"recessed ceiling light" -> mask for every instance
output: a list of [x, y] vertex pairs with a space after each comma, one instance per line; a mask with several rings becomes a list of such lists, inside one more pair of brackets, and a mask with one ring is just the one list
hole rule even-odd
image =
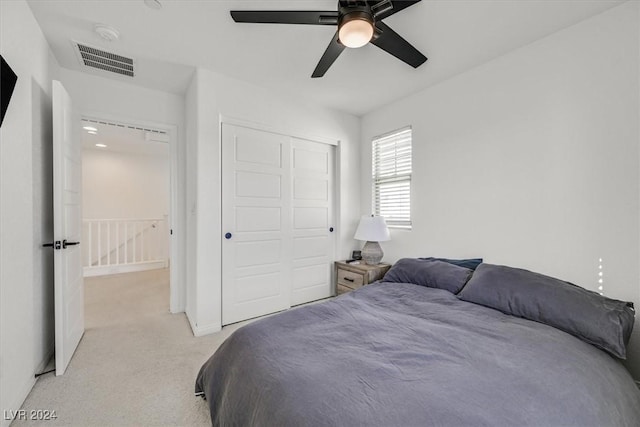
[[90, 130], [86, 133], [93, 135], [96, 135], [97, 133], [97, 131], [94, 131]]
[[145, 5], [150, 8], [155, 10], [159, 10], [163, 7], [159, 0], [144, 0]]
[[84, 126], [83, 129], [89, 131], [97, 132], [97, 128], [90, 126]]
[[98, 143], [96, 143], [95, 146], [101, 148], [106, 148], [107, 146], [106, 144]]

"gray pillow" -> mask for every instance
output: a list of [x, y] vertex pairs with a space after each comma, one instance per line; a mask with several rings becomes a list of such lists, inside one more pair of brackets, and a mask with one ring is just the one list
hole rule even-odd
[[474, 270], [483, 262], [483, 258], [461, 259], [454, 259], [431, 257], [427, 257], [423, 258], [417, 258], [424, 260], [434, 260], [443, 261], [455, 265], [462, 267], [468, 268]]
[[469, 282], [458, 296], [462, 300], [490, 307], [512, 315], [547, 324], [577, 337], [622, 359], [626, 359], [626, 347], [632, 331], [634, 320], [633, 304], [604, 297], [596, 293], [564, 281], [526, 270], [504, 266], [485, 264], [480, 265]]
[[410, 283], [422, 286], [444, 289], [455, 294], [459, 292], [465, 285], [473, 273], [473, 271], [467, 268], [457, 266], [446, 262], [435, 260], [424, 260], [412, 258], [403, 258], [396, 262], [383, 278], [383, 282], [406, 283]]

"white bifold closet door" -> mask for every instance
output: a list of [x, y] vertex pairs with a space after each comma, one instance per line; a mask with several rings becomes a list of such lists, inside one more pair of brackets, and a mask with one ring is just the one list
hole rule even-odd
[[331, 296], [333, 291], [332, 270], [335, 243], [334, 216], [334, 190], [335, 146], [235, 125], [222, 124], [222, 321], [224, 325], [286, 309], [292, 306]]

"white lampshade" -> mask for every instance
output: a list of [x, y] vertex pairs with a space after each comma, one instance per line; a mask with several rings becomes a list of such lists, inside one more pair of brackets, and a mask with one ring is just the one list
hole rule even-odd
[[354, 236], [354, 239], [365, 241], [378, 242], [390, 240], [390, 234], [384, 218], [379, 216], [368, 216], [366, 215], [361, 217], [359, 225]]

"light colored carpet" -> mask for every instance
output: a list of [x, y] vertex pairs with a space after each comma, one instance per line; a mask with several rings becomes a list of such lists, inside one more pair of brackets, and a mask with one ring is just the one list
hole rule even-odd
[[[168, 270], [154, 270], [150, 271], [85, 279], [86, 332], [64, 376], [57, 377], [52, 373], [41, 376], [23, 405], [24, 410], [55, 410], [58, 418], [44, 423], [48, 425], [103, 426], [183, 425], [188, 426], [211, 425], [206, 402], [194, 396], [194, 383], [199, 368], [229, 335], [242, 324], [225, 327], [221, 332], [203, 337], [194, 337], [184, 314], [172, 314], [168, 313], [169, 299]], [[13, 426], [34, 424], [43, 425], [39, 421], [14, 421]]]

